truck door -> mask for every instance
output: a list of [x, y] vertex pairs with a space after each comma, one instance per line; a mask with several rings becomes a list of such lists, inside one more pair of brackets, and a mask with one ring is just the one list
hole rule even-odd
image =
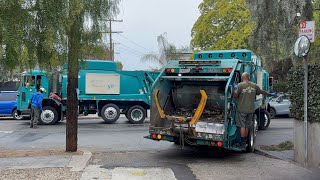
[[19, 92], [19, 104], [20, 110], [18, 107], [19, 111], [28, 109], [29, 101], [32, 96], [35, 91], [36, 93], [36, 87], [35, 89], [36, 81], [36, 77], [34, 76], [28, 75], [24, 75], [26, 76], [22, 76], [22, 81]]

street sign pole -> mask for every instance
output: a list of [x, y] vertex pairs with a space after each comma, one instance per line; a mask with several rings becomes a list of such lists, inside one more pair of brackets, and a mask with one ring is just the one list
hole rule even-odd
[[305, 165], [307, 165], [308, 159], [308, 114], [308, 63], [307, 56], [310, 49], [310, 39], [306, 36], [302, 36], [298, 38], [295, 44], [294, 51], [295, 55], [299, 58], [303, 58], [304, 64], [304, 138], [305, 146], [304, 148], [305, 152], [304, 156], [305, 160]]
[[304, 122], [305, 144], [305, 156], [304, 154], [305, 161], [305, 165], [307, 165], [308, 159], [308, 126], [307, 122], [308, 118], [308, 61], [306, 56], [302, 59], [304, 59]]

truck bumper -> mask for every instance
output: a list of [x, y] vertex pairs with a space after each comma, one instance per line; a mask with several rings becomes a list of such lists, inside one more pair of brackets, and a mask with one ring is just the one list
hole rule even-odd
[[[226, 141], [215, 141], [203, 139], [188, 139], [188, 141], [192, 141], [192, 143], [184, 142], [186, 143], [193, 146], [205, 146], [221, 148], [230, 150], [239, 152], [243, 151], [239, 148], [237, 147], [228, 147]], [[163, 141], [161, 140], [172, 142], [178, 142], [180, 141], [179, 137], [171, 136], [167, 135], [155, 134], [149, 134], [151, 135], [144, 136], [144, 138], [156, 141]]]

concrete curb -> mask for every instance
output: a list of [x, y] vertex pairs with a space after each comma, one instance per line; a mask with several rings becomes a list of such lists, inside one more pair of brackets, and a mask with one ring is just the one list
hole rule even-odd
[[264, 156], [271, 158], [282, 160], [295, 165], [299, 166], [303, 168], [305, 168], [314, 172], [316, 172], [320, 174], [320, 169], [308, 167], [307, 166], [303, 166], [303, 165], [293, 160], [290, 160], [276, 155], [272, 154], [267, 151], [260, 149], [262, 148], [256, 147], [255, 146], [255, 150], [254, 153]]
[[264, 150], [259, 147], [255, 147], [254, 153], [264, 156], [272, 158], [277, 159], [288, 162], [289, 163], [296, 164], [300, 164], [298, 163], [293, 160], [288, 159], [274, 154], [270, 153], [269, 152]]
[[66, 166], [72, 169], [70, 171], [74, 172], [78, 172], [84, 170], [84, 167], [85, 169], [87, 165], [92, 156], [92, 153], [90, 151], [84, 150], [83, 151], [83, 155], [76, 155], [72, 156], [72, 157], [68, 165]]
[[295, 165], [296, 162], [292, 160], [287, 159], [277, 155], [270, 153], [267, 151], [263, 150], [259, 147], [255, 147], [255, 149], [254, 153], [268, 157], [281, 160], [291, 163], [294, 163]]

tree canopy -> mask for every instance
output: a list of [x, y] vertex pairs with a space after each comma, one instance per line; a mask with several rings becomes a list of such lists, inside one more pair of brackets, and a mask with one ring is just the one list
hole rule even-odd
[[252, 33], [254, 27], [254, 23], [250, 21], [250, 12], [246, 5], [245, 0], [205, 0], [200, 4], [199, 9], [201, 14], [200, 16], [194, 25], [192, 31], [192, 37], [191, 46], [195, 49], [203, 50], [222, 49], [239, 49], [248, 47], [248, 42], [249, 38]]
[[[308, 0], [304, 1], [298, 0], [258, 0], [254, 1], [244, 0], [203, 0], [199, 7], [201, 15], [195, 23], [191, 33], [192, 37], [191, 46], [196, 50], [231, 49], [236, 49], [247, 48], [258, 54], [262, 59], [265, 66], [271, 74], [279, 77], [279, 80], [285, 80], [288, 69], [293, 66], [291, 62], [296, 63], [292, 48], [298, 35], [299, 22], [307, 20], [316, 20], [316, 41], [312, 46], [311, 52], [309, 57], [311, 63], [320, 63], [317, 59], [320, 55], [320, 11], [315, 9], [320, 9], [319, 0]], [[297, 13], [302, 15], [297, 17]], [[280, 68], [277, 66], [285, 66]]]
[[68, 62], [68, 68], [67, 106], [66, 143], [66, 151], [77, 151], [77, 122], [78, 100], [77, 96], [79, 64], [78, 60], [83, 58], [83, 49], [84, 45], [95, 42], [101, 39], [101, 32], [106, 26], [106, 19], [111, 18], [118, 13], [118, 5], [120, 0], [19, 0], [0, 0], [0, 53], [1, 57], [0, 66], [5, 70], [12, 70], [17, 67], [30, 69], [38, 65], [42, 69], [48, 70], [50, 72], [58, 66]]
[[[22, 65], [21, 68], [28, 68], [33, 67], [37, 64], [43, 69], [50, 69], [67, 62], [69, 50], [68, 43], [70, 36], [70, 31], [73, 24], [77, 17], [79, 17], [80, 27], [78, 28], [82, 49], [87, 44], [95, 42], [101, 38], [101, 32], [106, 26], [105, 20], [117, 14], [118, 12], [118, 5], [120, 0], [71, 0], [67, 1], [61, 0], [0, 0], [0, 51], [1, 64], [5, 70], [9, 70], [13, 69], [18, 65]], [[83, 55], [80, 53], [80, 57]]]

